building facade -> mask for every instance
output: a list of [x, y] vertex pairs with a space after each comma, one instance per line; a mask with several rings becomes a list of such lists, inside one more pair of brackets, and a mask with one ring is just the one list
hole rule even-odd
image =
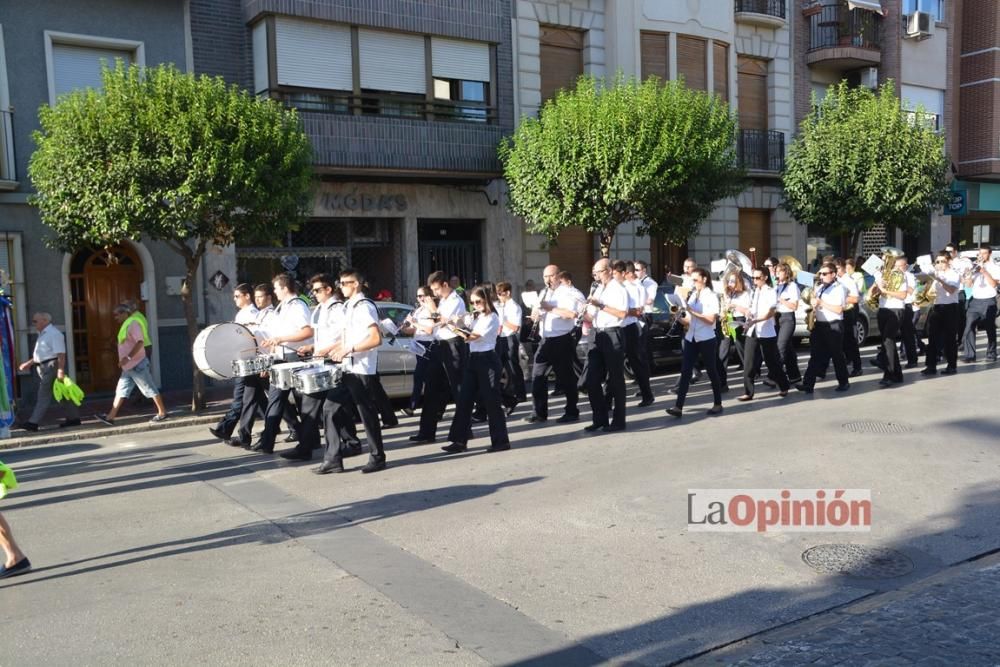
[[[139, 302], [149, 321], [154, 354], [152, 371], [165, 388], [187, 386], [190, 382], [190, 366], [183, 363], [160, 364], [159, 359], [191, 359], [178, 285], [185, 268], [182, 259], [162, 244], [141, 242], [105, 249], [88, 249], [69, 255], [49, 249], [44, 242], [48, 232], [35, 208], [27, 204], [32, 188], [26, 172], [34, 148], [32, 134], [38, 127], [37, 110], [76, 88], [101, 86], [101, 63], [117, 60], [149, 66], [167, 61], [191, 69], [186, 1], [93, 0], [83, 12], [77, 3], [64, 0], [41, 0], [32, 3], [0, 4], [0, 282], [14, 302], [17, 356], [21, 361], [31, 354], [35, 330], [30, 325], [31, 312], [46, 311], [53, 315], [53, 322], [66, 333], [70, 374], [89, 392], [113, 390], [119, 373], [112, 308], [127, 298]], [[204, 312], [203, 297], [198, 308]]]

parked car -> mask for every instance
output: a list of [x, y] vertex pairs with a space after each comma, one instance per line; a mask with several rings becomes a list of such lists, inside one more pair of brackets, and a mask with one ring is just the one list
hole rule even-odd
[[[399, 333], [390, 334], [383, 327], [383, 339], [378, 351], [377, 372], [388, 396], [393, 399], [409, 398], [412, 392], [413, 382], [412, 378], [416, 364], [416, 357], [411, 346], [412, 337]], [[390, 319], [397, 329], [413, 309], [412, 305], [393, 302], [376, 302], [379, 320]]]

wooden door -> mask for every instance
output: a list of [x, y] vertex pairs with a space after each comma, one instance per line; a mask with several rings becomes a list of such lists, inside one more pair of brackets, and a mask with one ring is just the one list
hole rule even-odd
[[749, 255], [749, 248], [755, 248], [758, 263], [762, 263], [764, 258], [770, 255], [770, 210], [739, 209], [739, 250]]
[[574, 226], [566, 228], [558, 235], [556, 244], [549, 248], [550, 263], [556, 265], [562, 270], [571, 271], [574, 286], [586, 294], [591, 283], [591, 270], [596, 259], [597, 253], [594, 249], [593, 235], [581, 227]]
[[739, 125], [741, 130], [768, 130], [767, 79], [767, 62], [759, 59], [755, 59], [740, 55], [738, 59], [738, 103]]
[[132, 300], [141, 305], [140, 289], [143, 273], [140, 261], [131, 249], [119, 246], [106, 251], [102, 250], [93, 252], [84, 264], [83, 277], [85, 300], [85, 310], [82, 324], [84, 330], [74, 333], [86, 335], [86, 349], [77, 351], [76, 362], [80, 377], [86, 382], [84, 386], [85, 391], [109, 391], [115, 388], [119, 374], [117, 347], [117, 335], [119, 326], [113, 319], [113, 309], [123, 301]]

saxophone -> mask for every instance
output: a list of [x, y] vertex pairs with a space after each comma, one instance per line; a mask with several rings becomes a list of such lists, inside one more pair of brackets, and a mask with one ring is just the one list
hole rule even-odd
[[[894, 265], [896, 259], [904, 254], [900, 249], [890, 246], [885, 246], [882, 248], [883, 258], [882, 281], [885, 285], [886, 291], [898, 291], [904, 282], [905, 278], [902, 272], [895, 270]], [[872, 310], [877, 310], [879, 306], [879, 296], [882, 290], [875, 284], [869, 289], [869, 293], [866, 297], [866, 305]]]

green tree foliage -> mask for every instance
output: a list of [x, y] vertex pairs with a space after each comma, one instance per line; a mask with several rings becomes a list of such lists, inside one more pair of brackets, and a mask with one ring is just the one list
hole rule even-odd
[[927, 223], [931, 210], [949, 201], [947, 174], [949, 161], [944, 152], [944, 138], [921, 120], [921, 113], [904, 112], [889, 80], [877, 94], [866, 88], [851, 88], [844, 82], [829, 88], [825, 97], [802, 122], [798, 136], [789, 147], [784, 175], [784, 207], [799, 223], [813, 225], [828, 234], [850, 234], [853, 249], [857, 247], [862, 233], [878, 223], [916, 234]]
[[[37, 193], [32, 199], [46, 224], [55, 232], [46, 242], [52, 247], [70, 252], [85, 247], [107, 248], [127, 239], [163, 242], [183, 257], [187, 271], [182, 296], [191, 340], [198, 334], [191, 288], [208, 243], [226, 244], [276, 238], [304, 218], [312, 177], [310, 144], [295, 113], [271, 101], [260, 100], [220, 79], [181, 73], [170, 64], [146, 69], [119, 64], [103, 73], [103, 91], [85, 90], [62, 96], [56, 105], [39, 109], [41, 129], [33, 134], [37, 147], [29, 166], [29, 174]], [[198, 371], [194, 373], [193, 408], [203, 406], [202, 384]]]
[[511, 139], [500, 145], [513, 212], [525, 218], [528, 230], [554, 239], [563, 228], [578, 225], [599, 235], [602, 255], [607, 256], [618, 225], [637, 220], [639, 234], [655, 234], [678, 244], [693, 236], [721, 198], [738, 193], [743, 187], [743, 172], [737, 165], [735, 141], [736, 123], [726, 104], [716, 96], [686, 88], [681, 81], [663, 83], [653, 78], [640, 82], [618, 76], [611, 85], [600, 79], [581, 77], [575, 90], [562, 92], [545, 104], [538, 119], [524, 119]]

